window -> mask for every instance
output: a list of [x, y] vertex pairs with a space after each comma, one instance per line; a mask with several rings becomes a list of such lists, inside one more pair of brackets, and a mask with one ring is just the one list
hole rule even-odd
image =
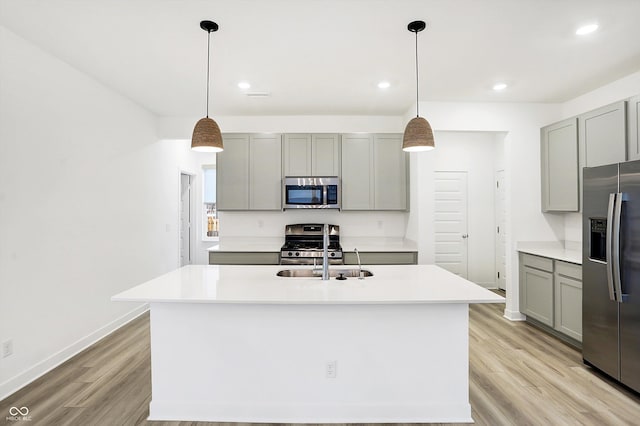
[[219, 230], [219, 220], [216, 205], [216, 170], [215, 165], [203, 165], [203, 215], [204, 223], [203, 230], [206, 230], [204, 237], [217, 237]]

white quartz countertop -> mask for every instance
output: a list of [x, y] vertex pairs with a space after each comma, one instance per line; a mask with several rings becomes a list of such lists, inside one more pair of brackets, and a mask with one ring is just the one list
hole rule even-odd
[[582, 264], [582, 250], [568, 249], [561, 244], [552, 242], [523, 242], [518, 244], [518, 251], [524, 253], [545, 257], [577, 264]]
[[[505, 298], [434, 265], [373, 265], [362, 267], [373, 272], [374, 276], [363, 279], [351, 278], [342, 281], [334, 279], [323, 281], [319, 278], [276, 277], [276, 273], [282, 269], [309, 269], [309, 267], [258, 266], [189, 265], [168, 273], [113, 296], [112, 301], [166, 302], [179, 303], [294, 304], [366, 304], [503, 303]], [[333, 269], [348, 269], [342, 266]]]
[[[344, 252], [351, 252], [356, 248], [361, 252], [412, 252], [417, 251], [417, 246], [414, 241], [398, 237], [340, 237], [340, 243]], [[219, 241], [208, 249], [208, 251], [241, 252], [280, 252], [280, 248], [284, 243], [284, 237], [220, 237]]]

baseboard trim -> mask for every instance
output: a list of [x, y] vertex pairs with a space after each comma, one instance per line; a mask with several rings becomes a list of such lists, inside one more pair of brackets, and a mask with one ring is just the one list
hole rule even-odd
[[525, 315], [518, 311], [512, 311], [505, 308], [504, 314], [503, 316], [507, 319], [511, 321], [525, 321], [527, 317]]
[[82, 351], [144, 313], [149, 309], [149, 305], [145, 303], [77, 341], [33, 366], [15, 376], [0, 384], [0, 402], [11, 395], [60, 365], [68, 360]]
[[218, 403], [206, 401], [192, 403], [151, 400], [148, 421], [179, 421], [200, 422], [300, 424], [317, 423], [325, 424], [336, 423], [344, 424], [363, 423], [473, 423], [471, 405], [463, 402], [457, 403], [395, 404], [379, 402], [374, 404], [358, 403], [308, 403], [300, 402], [295, 404], [279, 403]]

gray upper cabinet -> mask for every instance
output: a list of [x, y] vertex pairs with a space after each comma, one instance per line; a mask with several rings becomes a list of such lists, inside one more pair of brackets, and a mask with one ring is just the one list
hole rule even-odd
[[247, 210], [249, 207], [249, 134], [226, 134], [223, 136], [224, 150], [216, 155], [216, 166], [217, 172], [216, 186], [217, 206], [218, 210]]
[[285, 134], [283, 147], [284, 167], [284, 176], [339, 176], [340, 170], [340, 134]]
[[281, 210], [281, 204], [282, 143], [280, 134], [227, 134], [223, 136], [225, 150], [217, 154], [217, 201], [218, 209], [222, 211], [237, 210]]
[[284, 176], [311, 176], [311, 134], [285, 134], [283, 144]]
[[581, 159], [580, 163], [586, 167], [590, 167], [626, 161], [626, 101], [621, 101], [597, 109], [578, 116]]
[[374, 210], [407, 210], [407, 202], [408, 198], [407, 189], [407, 170], [408, 154], [402, 150], [402, 143], [403, 135], [393, 134], [374, 135]]
[[249, 171], [250, 175], [249, 196], [249, 210], [282, 210], [282, 205], [281, 201], [282, 193], [282, 143], [280, 134], [254, 134], [250, 135], [249, 152]]
[[342, 138], [342, 210], [408, 210], [408, 156], [402, 149], [402, 135], [394, 134], [344, 134]]
[[628, 144], [627, 151], [629, 160], [636, 160], [640, 159], [640, 96], [636, 96], [628, 100]]
[[311, 176], [340, 176], [340, 134], [313, 134], [311, 137]]
[[546, 212], [555, 211], [579, 211], [578, 139], [577, 122], [576, 117], [541, 128], [541, 177], [542, 211]]
[[342, 135], [342, 162], [341, 166], [342, 186], [342, 210], [372, 210], [374, 205], [373, 172], [374, 159], [373, 158], [373, 135], [369, 134], [349, 134], [347, 135]]

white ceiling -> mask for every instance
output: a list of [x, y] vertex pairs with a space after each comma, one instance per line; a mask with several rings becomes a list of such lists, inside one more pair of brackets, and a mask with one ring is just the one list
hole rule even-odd
[[[157, 114], [164, 116], [204, 116], [205, 102], [207, 33], [199, 28], [199, 22], [205, 18], [217, 22], [221, 29], [212, 35], [212, 115], [264, 115], [295, 114], [402, 115], [415, 103], [414, 35], [405, 28], [411, 20], [425, 19], [428, 29], [419, 34], [421, 101], [563, 102], [640, 69], [640, 0], [299, 0], [0, 0], [0, 24]], [[250, 81], [253, 90], [271, 92], [268, 98], [249, 98], [236, 85], [241, 80]], [[575, 35], [576, 27], [595, 20], [601, 27], [596, 33], [581, 38]], [[494, 92], [490, 87], [499, 80], [510, 84], [506, 92]], [[383, 91], [376, 87], [379, 80], [389, 80], [391, 87]]]

